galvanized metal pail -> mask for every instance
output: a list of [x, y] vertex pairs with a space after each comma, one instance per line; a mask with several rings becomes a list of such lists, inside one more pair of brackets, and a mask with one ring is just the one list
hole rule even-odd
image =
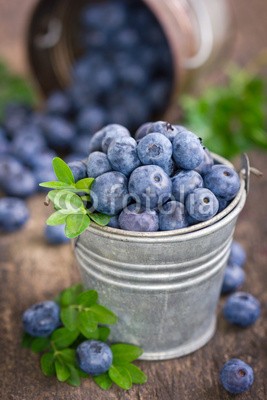
[[[148, 360], [162, 360], [182, 356], [198, 349], [209, 341], [215, 332], [216, 320], [216, 308], [221, 288], [224, 270], [228, 257], [237, 218], [245, 203], [246, 197], [245, 181], [242, 177], [241, 189], [235, 199], [226, 209], [211, 220], [189, 228], [165, 232], [146, 233], [130, 232], [92, 224], [78, 239], [75, 244], [75, 251], [83, 281], [86, 287], [93, 288], [98, 291], [101, 304], [106, 305], [118, 315], [119, 321], [111, 330], [111, 340], [139, 345], [145, 350], [141, 358]], [[226, 160], [216, 157], [221, 162], [229, 164]]]

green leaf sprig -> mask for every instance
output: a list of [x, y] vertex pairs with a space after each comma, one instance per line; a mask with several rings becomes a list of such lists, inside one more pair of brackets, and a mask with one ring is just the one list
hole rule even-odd
[[[22, 346], [30, 349], [35, 353], [43, 353], [40, 360], [41, 370], [46, 377], [56, 376], [60, 382], [65, 382], [72, 386], [80, 386], [82, 378], [88, 378], [88, 374], [84, 373], [79, 367], [76, 360], [76, 349], [79, 344], [88, 339], [99, 340], [103, 342], [107, 341], [110, 333], [110, 328], [101, 324], [114, 324], [118, 321], [116, 315], [112, 312], [98, 303], [98, 293], [94, 290], [88, 290], [84, 291], [82, 285], [78, 284], [62, 291], [56, 300], [60, 306], [61, 312], [61, 319], [63, 326], [57, 329], [48, 338], [40, 337], [33, 337], [26, 333], [23, 333]], [[133, 384], [143, 384], [147, 381], [147, 377], [141, 369], [132, 363], [142, 354], [142, 349], [136, 346], [128, 344], [112, 344], [110, 347], [113, 354], [113, 363], [107, 372], [98, 376], [92, 377], [95, 383], [104, 390], [110, 389], [113, 383], [125, 390], [129, 390]]]
[[236, 66], [232, 66], [227, 75], [227, 82], [220, 86], [212, 86], [203, 90], [200, 96], [185, 95], [181, 97], [180, 102], [184, 115], [184, 123], [193, 131], [202, 137], [206, 145], [210, 150], [227, 158], [231, 158], [254, 147], [258, 147], [267, 150], [267, 120], [266, 116], [267, 96], [266, 84], [264, 79], [246, 69], [241, 69]]
[[92, 221], [101, 226], [104, 226], [108, 224], [110, 220], [110, 216], [103, 214], [89, 211], [86, 206], [90, 200], [90, 189], [94, 181], [94, 178], [85, 178], [75, 182], [73, 174], [69, 166], [60, 157], [55, 157], [52, 162], [54, 172], [58, 180], [56, 181], [44, 182], [39, 185], [42, 187], [53, 189], [47, 194], [48, 199], [54, 204], [55, 212], [47, 219], [46, 223], [51, 226], [65, 224], [65, 233], [68, 238], [74, 238], [78, 236], [87, 229], [91, 222]]
[[37, 102], [37, 97], [33, 87], [22, 77], [10, 71], [4, 60], [0, 59], [0, 80], [1, 84], [0, 97], [0, 121], [4, 117], [6, 105], [9, 103], [17, 102], [34, 106]]

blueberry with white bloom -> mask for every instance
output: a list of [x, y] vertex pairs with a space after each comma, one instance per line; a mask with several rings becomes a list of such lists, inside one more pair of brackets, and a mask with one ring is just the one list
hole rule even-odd
[[150, 133], [140, 140], [137, 146], [137, 150], [138, 154], [140, 160], [143, 165], [157, 165], [164, 169], [168, 166], [172, 156], [172, 145], [169, 139], [160, 133], [154, 132], [156, 133]]
[[28, 221], [29, 217], [29, 211], [24, 201], [20, 199], [14, 198], [4, 197], [0, 199], [0, 232], [13, 232], [19, 229], [24, 226], [24, 224]]
[[238, 265], [239, 267], [243, 267], [246, 261], [246, 253], [244, 249], [241, 245], [241, 244], [236, 241], [233, 241], [231, 246], [230, 255], [228, 261], [229, 264], [232, 265]]
[[228, 265], [225, 270], [224, 275], [223, 283], [221, 292], [224, 294], [233, 292], [242, 286], [245, 280], [245, 274], [242, 268], [241, 268], [237, 265], [233, 264], [235, 265]]
[[193, 170], [189, 171], [183, 171], [179, 172], [173, 177], [172, 178], [172, 192], [175, 199], [180, 202], [184, 203], [186, 198], [189, 193], [198, 188], [202, 188], [203, 186], [203, 180], [199, 173]]
[[246, 363], [239, 359], [234, 358], [226, 362], [223, 367], [220, 373], [220, 379], [223, 386], [229, 393], [234, 394], [239, 394], [244, 392], [248, 390], [252, 386], [254, 379], [254, 373], [252, 368]]
[[190, 170], [194, 169], [200, 165], [203, 161], [205, 156], [203, 147], [199, 139], [196, 135], [191, 132], [187, 130], [182, 130], [173, 138], [173, 157], [178, 167], [183, 169]]
[[151, 122], [147, 122], [147, 123], [142, 124], [137, 130], [135, 134], [135, 140], [138, 142], [149, 133], [149, 127], [150, 127], [152, 123]]
[[111, 165], [113, 170], [120, 172], [128, 176], [135, 169], [141, 165], [137, 152], [137, 143], [133, 138], [129, 137], [120, 137], [122, 138], [115, 139], [111, 142], [108, 148], [107, 155], [109, 161]]
[[90, 193], [92, 201], [93, 206], [98, 212], [106, 214], [112, 216], [118, 214], [122, 209], [126, 207], [129, 201], [128, 190], [128, 181], [125, 175], [121, 173], [116, 171], [111, 171], [103, 174], [97, 177], [94, 181], [92, 185]]
[[77, 161], [74, 161], [69, 163], [68, 165], [70, 168], [73, 174], [75, 182], [76, 182], [87, 177], [87, 166], [85, 162], [81, 160]]
[[156, 232], [159, 228], [159, 219], [156, 210], [144, 210], [140, 205], [136, 204], [132, 204], [126, 208], [120, 213], [119, 218], [119, 225], [121, 229], [130, 231], [145, 232]]
[[205, 188], [199, 188], [192, 191], [187, 197], [185, 203], [188, 214], [193, 218], [199, 221], [206, 221], [210, 219], [217, 214], [219, 208], [219, 204], [217, 199], [213, 193], [209, 190]]
[[57, 303], [53, 301], [44, 301], [39, 303], [35, 304], [26, 310], [23, 315], [23, 325], [25, 332], [32, 336], [37, 337], [47, 337], [56, 329], [61, 325], [60, 318], [60, 309]]
[[89, 155], [91, 152], [98, 151], [102, 151], [102, 142], [103, 140], [106, 135], [107, 131], [104, 127], [93, 135], [93, 136], [90, 137], [88, 148], [88, 149], [85, 150], [88, 152]]
[[209, 172], [204, 175], [204, 183], [205, 187], [209, 189], [217, 196], [225, 199], [229, 201], [235, 197], [238, 192], [240, 188], [240, 179], [237, 173], [231, 168], [227, 166], [223, 165], [214, 165]]
[[76, 352], [77, 362], [81, 370], [93, 376], [96, 376], [105, 373], [110, 367], [112, 363], [113, 359], [113, 355], [111, 350], [109, 346], [105, 343], [100, 341], [94, 340], [87, 340], [78, 345]]
[[188, 226], [188, 223], [186, 215], [186, 211], [184, 206], [185, 205], [181, 203], [176, 201], [170, 201], [166, 203], [165, 203], [159, 211], [159, 227], [161, 231], [165, 231], [179, 229], [184, 228]]
[[151, 124], [148, 129], [148, 133], [151, 133], [155, 132], [163, 134], [167, 138], [172, 142], [180, 130], [185, 130], [185, 128], [183, 127], [173, 125], [165, 121], [156, 121], [158, 122], [151, 123]]
[[210, 153], [206, 148], [204, 151], [204, 158], [202, 162], [195, 168], [195, 172], [196, 170], [200, 175], [204, 175], [209, 172], [214, 164], [214, 161]]
[[108, 172], [112, 171], [112, 167], [109, 161], [108, 157], [105, 153], [98, 151], [97, 151], [90, 153], [86, 164], [87, 166], [87, 173], [88, 177], [96, 178], [97, 177], [107, 172]]
[[235, 325], [243, 327], [248, 327], [256, 322], [260, 315], [260, 303], [255, 297], [248, 293], [242, 292], [237, 292], [229, 297], [224, 306], [223, 311], [224, 316], [227, 321]]
[[103, 130], [104, 134], [102, 142], [102, 151], [106, 153], [110, 144], [112, 140], [117, 139], [121, 137], [130, 137], [130, 133], [127, 128], [121, 125], [117, 124], [111, 124], [106, 126]]
[[159, 206], [165, 202], [171, 197], [172, 185], [170, 177], [165, 173], [163, 169], [158, 166], [154, 165], [147, 165], [145, 166], [141, 166], [134, 170], [130, 176], [128, 188], [129, 188], [129, 194], [138, 202], [147, 209], [153, 209]]

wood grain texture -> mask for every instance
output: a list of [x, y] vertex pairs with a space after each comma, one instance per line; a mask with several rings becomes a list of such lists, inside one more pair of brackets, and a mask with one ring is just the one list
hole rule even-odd
[[[251, 158], [253, 165], [266, 173], [262, 179], [252, 178], [251, 191], [246, 205], [239, 219], [235, 237], [244, 245], [248, 254], [248, 260], [246, 268], [247, 280], [243, 288], [259, 298], [262, 305], [262, 316], [253, 327], [244, 330], [229, 326], [221, 317], [221, 308], [226, 298], [222, 299], [218, 309], [218, 327], [215, 337], [203, 348], [191, 355], [176, 360], [161, 362], [139, 362], [149, 378], [149, 382], [143, 386], [134, 388], [127, 392], [114, 388], [108, 393], [101, 391], [91, 380], [85, 380], [80, 388], [73, 388], [59, 383], [53, 378], [47, 378], [42, 375], [38, 365], [39, 356], [20, 348], [22, 312], [33, 303], [54, 297], [58, 291], [80, 279], [71, 248], [67, 245], [56, 247], [45, 244], [43, 237], [43, 228], [48, 211], [42, 204], [42, 197], [37, 196], [29, 200], [32, 217], [25, 229], [14, 234], [0, 236], [0, 399], [9, 400], [132, 400], [227, 400], [234, 398], [225, 392], [219, 383], [218, 376], [219, 371], [225, 361], [232, 357], [239, 357], [253, 366], [255, 373], [255, 382], [250, 392], [237, 397], [241, 400], [267, 400], [267, 382], [266, 378], [267, 356], [267, 328], [266, 324], [267, 310], [267, 226], [266, 211], [267, 189], [267, 158], [265, 153], [253, 152]], [[248, 0], [229, 0], [235, 12], [238, 32], [236, 43], [233, 50], [233, 57], [242, 62], [257, 54], [260, 49], [266, 45], [267, 20], [267, 2], [263, 0], [253, 0], [253, 4]], [[23, 42], [19, 27], [25, 26], [22, 17], [23, 10], [36, 0], [21, 1], [17, 0], [0, 0], [0, 57], [8, 54], [7, 59], [19, 71]], [[11, 25], [16, 24], [16, 29], [10, 30]], [[18, 38], [20, 44], [12, 46]]]
[[266, 241], [267, 225], [266, 215], [267, 181], [266, 154], [253, 153], [251, 157], [252, 163], [266, 173], [262, 179], [252, 177], [251, 191], [246, 206], [239, 219], [236, 233], [236, 237], [245, 247], [248, 253], [248, 260], [246, 268], [247, 278], [244, 289], [252, 293], [260, 299], [262, 304], [262, 317], [252, 328], [242, 329], [229, 326], [223, 319], [220, 311], [225, 298], [221, 302], [218, 312], [218, 328], [215, 336], [208, 345], [191, 355], [176, 360], [161, 362], [139, 362], [149, 377], [149, 382], [143, 386], [134, 388], [127, 393], [115, 388], [108, 393], [101, 391], [91, 380], [85, 380], [80, 388], [73, 388], [59, 383], [53, 378], [47, 378], [42, 375], [38, 365], [39, 355], [34, 355], [28, 350], [20, 348], [21, 328], [21, 317], [23, 310], [35, 302], [52, 298], [63, 288], [80, 279], [70, 245], [53, 247], [46, 244], [43, 238], [43, 227], [48, 211], [43, 205], [42, 196], [36, 196], [29, 201], [32, 217], [25, 229], [14, 234], [1, 236], [0, 245], [1, 260], [0, 265], [0, 304], [1, 326], [0, 347], [1, 351], [0, 378], [1, 387], [0, 398], [6, 400], [68, 400], [106, 399], [141, 400], [167, 400], [186, 399], [212, 400], [219, 399], [226, 400], [231, 398], [219, 384], [218, 373], [224, 362], [232, 357], [238, 357], [251, 364], [255, 371], [255, 382], [250, 392], [239, 396], [240, 400], [256, 399], [263, 400], [267, 398], [266, 372], [267, 358], [266, 338], [267, 272], [266, 264], [267, 256], [267, 245]]

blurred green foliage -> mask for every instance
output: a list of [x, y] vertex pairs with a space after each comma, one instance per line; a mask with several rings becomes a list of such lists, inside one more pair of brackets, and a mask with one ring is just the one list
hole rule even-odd
[[199, 97], [194, 97], [190, 95], [181, 96], [181, 104], [184, 114], [184, 124], [198, 135], [202, 137], [205, 145], [212, 151], [228, 158], [231, 158], [240, 153], [248, 150], [253, 147], [259, 147], [267, 150], [267, 136], [266, 132], [267, 122], [266, 108], [267, 102], [266, 84], [263, 78], [254, 75], [246, 70], [233, 66], [227, 76], [227, 82], [221, 86], [213, 86], [203, 91]]
[[37, 99], [36, 94], [34, 90], [26, 80], [19, 76], [10, 72], [6, 66], [3, 61], [0, 60], [0, 121], [2, 118], [4, 109], [7, 103], [12, 102], [20, 102], [32, 105], [36, 104]]

